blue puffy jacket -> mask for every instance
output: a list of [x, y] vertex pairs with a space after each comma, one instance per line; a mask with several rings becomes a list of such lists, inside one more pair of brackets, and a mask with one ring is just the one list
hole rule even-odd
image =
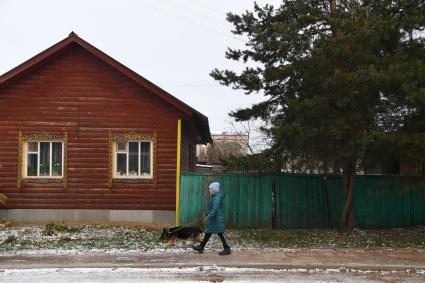
[[223, 213], [224, 192], [218, 191], [210, 196], [208, 203], [207, 222], [206, 229], [206, 233], [223, 233], [225, 229], [225, 221]]

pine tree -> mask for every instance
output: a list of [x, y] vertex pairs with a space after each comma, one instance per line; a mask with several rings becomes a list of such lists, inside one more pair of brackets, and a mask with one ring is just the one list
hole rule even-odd
[[330, 168], [343, 173], [344, 179], [345, 201], [341, 224], [346, 227], [355, 226], [354, 203], [354, 180], [359, 164], [367, 152], [381, 151], [391, 147], [402, 149], [407, 148], [415, 154], [424, 155], [425, 140], [423, 126], [425, 107], [425, 4], [423, 0], [390, 1], [328, 0], [286, 0], [277, 8], [270, 5], [262, 7], [255, 4], [253, 12], [247, 11], [242, 15], [228, 14], [228, 19], [234, 26], [234, 33], [248, 38], [245, 49], [237, 50], [228, 48], [226, 58], [247, 63], [247, 67], [239, 74], [230, 70], [213, 70], [211, 76], [224, 85], [244, 90], [246, 94], [263, 93], [267, 99], [249, 108], [235, 110], [231, 115], [238, 121], [260, 118], [268, 122], [270, 127], [263, 129], [271, 138], [274, 143], [268, 153], [273, 152], [274, 159], [290, 158], [300, 160], [315, 160], [322, 164], [325, 172]]

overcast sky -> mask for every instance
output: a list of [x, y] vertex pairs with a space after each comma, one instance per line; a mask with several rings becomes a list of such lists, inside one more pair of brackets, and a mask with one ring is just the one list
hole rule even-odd
[[[93, 45], [128, 67], [209, 117], [211, 131], [222, 131], [228, 128], [229, 112], [238, 108], [245, 107], [262, 100], [260, 95], [247, 95], [220, 85], [208, 75], [214, 68], [240, 70], [243, 65], [225, 59], [224, 55], [227, 47], [237, 48], [243, 47], [244, 41], [231, 33], [232, 25], [225, 20], [226, 12], [240, 13], [253, 9], [254, 1], [246, 0], [116, 0], [107, 1], [79, 0], [66, 1], [0, 0], [0, 75], [66, 37], [72, 31]], [[281, 1], [273, 0], [256, 0], [261, 5], [268, 3], [277, 5]]]

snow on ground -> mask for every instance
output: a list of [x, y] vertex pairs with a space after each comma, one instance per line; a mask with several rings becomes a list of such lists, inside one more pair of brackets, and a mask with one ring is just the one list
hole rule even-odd
[[[159, 240], [161, 229], [141, 226], [127, 226], [77, 225], [53, 224], [49, 225], [40, 225], [14, 226], [0, 229], [0, 254], [23, 254], [52, 253], [59, 254], [64, 253], [68, 254], [90, 252], [117, 253], [122, 252], [130, 253], [143, 252], [149, 254], [164, 253], [165, 243]], [[365, 250], [370, 249], [398, 249], [425, 250], [425, 226], [419, 226], [409, 229], [361, 230], [357, 229], [351, 231], [334, 229], [310, 230], [306, 229], [278, 230], [263, 229], [231, 230], [226, 230], [226, 237], [233, 251], [241, 250], [258, 249], [268, 251], [287, 251], [305, 249], [313, 250], [332, 249], [342, 250], [347, 249]], [[207, 248], [211, 250], [218, 250], [222, 249], [219, 237], [213, 236], [208, 244]], [[181, 243], [177, 246], [167, 249], [168, 253], [180, 254], [186, 252], [186, 248], [190, 248], [191, 243], [185, 248]]]
[[203, 267], [183, 268], [59, 268], [31, 269], [14, 269], [0, 270], [0, 282], [17, 283], [30, 282], [57, 283], [80, 282], [84, 283], [93, 282], [115, 282], [122, 283], [145, 282], [224, 282], [228, 281], [239, 282], [340, 282], [341, 278], [347, 282], [355, 281], [370, 282], [374, 282], [389, 278], [420, 282], [421, 278], [416, 276], [413, 272], [405, 271], [382, 271], [348, 270], [344, 268], [332, 269], [282, 269], [278, 270], [272, 269], [238, 268], [227, 268], [216, 266], [201, 266]]
[[[161, 230], [142, 227], [108, 226], [82, 225], [70, 226], [59, 224], [57, 233], [50, 235], [46, 235], [46, 226], [42, 225], [35, 225], [20, 227], [8, 227], [4, 229], [0, 229], [0, 254], [13, 255], [26, 254], [28, 255], [41, 253], [46, 254], [80, 254], [89, 252], [92, 253], [126, 253], [130, 254], [143, 252], [147, 254], [161, 254], [165, 252], [173, 254], [178, 254], [187, 252], [193, 244], [189, 241], [185, 247], [180, 241], [176, 246], [165, 249], [165, 242], [159, 240]], [[233, 250], [245, 249], [256, 249], [261, 248], [267, 250], [291, 250], [284, 248], [280, 248], [279, 245], [270, 240], [266, 243], [253, 239], [244, 239], [242, 231], [232, 231], [225, 234]], [[209, 242], [207, 248], [213, 250], [221, 250], [221, 243], [218, 237], [214, 236]]]

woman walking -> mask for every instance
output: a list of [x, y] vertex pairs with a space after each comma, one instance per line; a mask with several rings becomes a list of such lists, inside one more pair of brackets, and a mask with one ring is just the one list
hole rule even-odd
[[193, 247], [194, 250], [200, 252], [198, 253], [203, 253], [204, 248], [210, 238], [212, 234], [216, 233], [220, 238], [223, 245], [223, 251], [220, 252], [219, 255], [230, 255], [231, 251], [226, 241], [224, 236], [225, 224], [223, 212], [224, 193], [220, 191], [220, 185], [217, 181], [209, 185], [209, 193], [210, 195], [208, 203], [208, 211], [205, 217], [207, 221], [206, 230], [204, 238], [200, 245]]

